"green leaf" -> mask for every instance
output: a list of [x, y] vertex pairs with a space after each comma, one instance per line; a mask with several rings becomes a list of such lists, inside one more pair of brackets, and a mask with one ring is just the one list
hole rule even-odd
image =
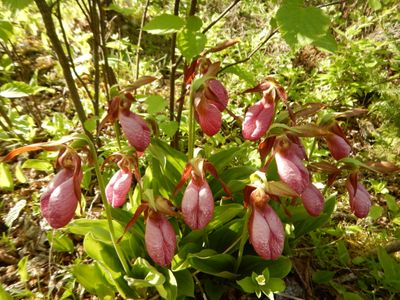
[[249, 277], [249, 276], [237, 281], [236, 281], [245, 293], [254, 293], [254, 291], [258, 288], [257, 284], [253, 281], [252, 277]]
[[18, 163], [15, 168], [15, 176], [17, 180], [21, 183], [26, 183], [27, 181], [27, 179], [25, 175], [22, 170], [21, 165], [22, 164]]
[[330, 22], [329, 17], [326, 16], [320, 8], [312, 7], [303, 7], [303, 0], [285, 0], [277, 12], [276, 19], [284, 39], [292, 48], [296, 49], [306, 45], [312, 44], [330, 51], [335, 51], [337, 46], [335, 41], [329, 31], [329, 26]]
[[6, 291], [2, 285], [1, 283], [0, 285], [0, 299], [7, 300], [13, 300], [13, 297]]
[[[104, 219], [99, 220], [81, 219], [77, 219], [72, 221], [72, 222], [68, 224], [67, 228], [71, 233], [81, 235], [86, 235], [89, 233], [93, 234], [94, 238], [110, 245], [112, 245], [111, 238], [108, 225], [108, 221]], [[113, 221], [113, 225], [116, 237], [122, 236], [124, 229], [117, 221]]]
[[135, 6], [135, 8], [127, 8], [119, 6], [118, 4], [112, 3], [105, 9], [107, 10], [111, 10], [119, 13], [125, 16], [129, 17], [133, 16], [137, 14], [137, 10]]
[[51, 231], [47, 232], [47, 237], [54, 251], [59, 252], [70, 252], [70, 253], [74, 251], [74, 245], [72, 241], [65, 233], [58, 231]]
[[160, 129], [169, 137], [173, 137], [178, 129], [178, 122], [174, 121], [165, 121], [160, 124], [159, 125]]
[[9, 40], [13, 33], [13, 27], [12, 23], [9, 22], [4, 20], [0, 20], [0, 39], [4, 41], [2, 42], [6, 42]]
[[24, 169], [33, 169], [46, 172], [48, 173], [52, 173], [53, 171], [53, 167], [51, 163], [47, 161], [38, 159], [28, 159], [22, 164], [21, 168]]
[[93, 116], [85, 120], [84, 125], [84, 127], [87, 131], [92, 132], [96, 129], [97, 122], [99, 118], [97, 116]]
[[344, 265], [349, 265], [351, 260], [351, 259], [344, 241], [340, 240], [341, 241], [338, 241], [336, 245], [338, 253], [338, 258], [340, 262]]
[[124, 276], [125, 279], [131, 287], [140, 288], [160, 285], [164, 284], [165, 280], [166, 280], [165, 276], [161, 273], [146, 260], [144, 258], [138, 257], [133, 264], [132, 269], [130, 276]]
[[12, 224], [18, 217], [23, 208], [26, 206], [26, 200], [20, 200], [10, 209], [7, 215], [4, 219], [4, 221], [7, 227], [11, 228]]
[[395, 261], [382, 247], [378, 247], [378, 256], [379, 262], [381, 266], [384, 271], [384, 274], [386, 278], [399, 278], [400, 274], [400, 264]]
[[326, 284], [330, 282], [333, 278], [335, 274], [335, 272], [327, 271], [317, 271], [313, 273], [312, 278], [313, 281], [318, 284]]
[[176, 278], [178, 290], [178, 296], [181, 296], [194, 297], [194, 281], [192, 276], [189, 270], [185, 269], [174, 273], [175, 278]]
[[375, 220], [381, 217], [383, 212], [383, 208], [382, 207], [377, 205], [373, 205], [370, 209], [368, 216], [373, 220]]
[[382, 5], [380, 0], [368, 0], [368, 3], [371, 8], [375, 11], [380, 10], [382, 7]]
[[230, 147], [232, 148], [222, 150], [217, 152], [210, 156], [208, 160], [212, 163], [219, 173], [220, 172], [227, 166], [227, 165], [231, 163], [234, 158], [239, 154], [243, 152], [244, 148], [238, 147]]
[[4, 163], [0, 163], [0, 190], [7, 190], [11, 191], [14, 189], [14, 185], [12, 175], [9, 168], [8, 164]]
[[216, 206], [214, 210], [214, 214], [213, 218], [207, 226], [205, 230], [210, 231], [216, 229], [232, 219], [238, 215], [244, 212], [244, 208], [243, 205], [234, 203], [233, 204], [229, 204], [220, 206]]
[[190, 60], [198, 55], [204, 50], [207, 40], [206, 36], [201, 32], [184, 29], [178, 34], [177, 41], [177, 47], [180, 51], [183, 56], [188, 60]]
[[184, 20], [178, 16], [173, 15], [169, 14], [162, 14], [154, 18], [143, 27], [143, 31], [144, 30], [152, 34], [161, 35], [173, 33], [179, 31], [185, 24]]
[[201, 28], [203, 24], [202, 20], [199, 17], [195, 16], [189, 16], [186, 21], [186, 28], [191, 31], [199, 31]]
[[18, 263], [18, 273], [22, 282], [27, 282], [29, 279], [29, 275], [27, 270], [28, 256], [24, 256]]
[[3, 4], [8, 7], [12, 10], [16, 10], [23, 9], [29, 5], [34, 1], [32, 0], [2, 0]]
[[197, 269], [198, 271], [202, 272], [216, 276], [226, 278], [234, 278], [238, 276], [238, 275], [234, 273], [235, 263], [235, 259], [231, 255], [225, 254], [219, 254], [215, 251], [210, 249], [206, 249], [197, 253], [189, 255], [188, 259], [193, 268]]
[[224, 287], [215, 282], [209, 279], [206, 279], [204, 285], [205, 291], [207, 295], [210, 300], [217, 300], [221, 299], [221, 298], [224, 293]]
[[34, 94], [36, 90], [35, 89], [35, 88], [24, 82], [17, 81], [13, 81], [5, 84], [1, 86], [0, 91], [0, 95], [1, 97], [10, 98], [16, 98], [27, 97]]
[[163, 285], [157, 285], [156, 288], [159, 293], [160, 296], [165, 299], [176, 299], [177, 297], [178, 291], [177, 286], [177, 282], [173, 272], [171, 270], [167, 269], [162, 269], [162, 273], [163, 273], [166, 279]]
[[346, 300], [364, 300], [364, 298], [355, 293], [351, 292], [347, 292], [343, 293], [343, 299]]
[[387, 206], [390, 212], [395, 213], [397, 213], [399, 209], [399, 208], [396, 202], [396, 198], [394, 196], [387, 194], [384, 197], [385, 200], [387, 204]]
[[283, 292], [285, 289], [286, 288], [285, 283], [282, 279], [278, 278], [270, 278], [267, 284], [267, 287], [273, 292]]
[[102, 299], [107, 296], [110, 296], [114, 298], [115, 294], [115, 290], [110, 284], [105, 277], [103, 273], [99, 267], [97, 263], [93, 263], [89, 265], [81, 264], [77, 264], [72, 267], [72, 273], [74, 276], [83, 287], [91, 293], [95, 294]]
[[287, 276], [291, 270], [292, 266], [291, 260], [289, 258], [281, 256], [276, 260], [265, 260], [258, 256], [248, 255], [244, 255], [240, 267], [240, 273], [245, 274], [249, 274], [254, 271], [254, 272], [259, 273], [263, 272], [264, 269], [268, 268], [270, 277], [277, 278], [283, 278]]
[[151, 95], [146, 98], [145, 101], [148, 107], [147, 110], [149, 114], [153, 114], [153, 115], [162, 111], [165, 109], [167, 102], [164, 98], [158, 95]]

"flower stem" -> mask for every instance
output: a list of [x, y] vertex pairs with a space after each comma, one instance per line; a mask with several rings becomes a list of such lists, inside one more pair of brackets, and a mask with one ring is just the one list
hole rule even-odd
[[189, 120], [188, 139], [188, 158], [189, 160], [193, 158], [194, 154], [194, 146], [195, 130], [194, 106], [194, 94], [193, 89], [190, 94], [189, 101]]
[[242, 259], [243, 255], [244, 247], [248, 239], [248, 230], [247, 226], [248, 220], [250, 216], [250, 210], [248, 209], [244, 217], [244, 221], [242, 233], [240, 238], [240, 242], [238, 256], [236, 261], [235, 272], [237, 272], [241, 264]]
[[112, 220], [110, 205], [107, 201], [105, 191], [105, 186], [102, 175], [100, 171], [99, 161], [98, 158], [95, 146], [90, 139], [86, 140], [89, 145], [90, 151], [93, 156], [95, 173], [98, 180], [101, 197], [105, 210], [109, 228], [110, 232], [111, 240], [118, 257], [126, 274], [129, 272], [129, 267], [127, 262], [119, 246], [116, 241], [114, 228]]

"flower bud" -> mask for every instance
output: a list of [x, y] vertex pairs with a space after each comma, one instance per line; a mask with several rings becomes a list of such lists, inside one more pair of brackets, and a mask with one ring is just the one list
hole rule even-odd
[[317, 216], [320, 215], [323, 210], [324, 206], [324, 200], [323, 196], [319, 190], [311, 183], [310, 183], [302, 193], [301, 198], [303, 202], [303, 204], [308, 213], [313, 216]]
[[174, 230], [172, 226], [165, 216], [159, 213], [151, 212], [147, 218], [146, 224], [145, 235], [145, 243], [147, 252], [154, 262], [161, 266], [166, 266], [170, 264], [174, 255], [176, 247], [176, 235]]
[[267, 204], [262, 208], [252, 205], [252, 211], [250, 216], [248, 225], [249, 233], [249, 239], [254, 249], [261, 258], [268, 260], [270, 259], [275, 260], [282, 254], [285, 239], [283, 226], [280, 219], [272, 208]]
[[115, 208], [123, 205], [126, 201], [127, 195], [131, 186], [132, 180], [132, 173], [127, 170], [120, 169], [114, 174], [107, 185], [105, 190], [107, 199], [111, 206]]
[[367, 216], [368, 215], [371, 204], [370, 195], [363, 185], [357, 181], [355, 181], [355, 186], [353, 181], [349, 178], [346, 183], [346, 187], [349, 194], [351, 211], [359, 218], [363, 218]]
[[76, 195], [76, 186], [80, 186], [82, 178], [82, 171], [78, 175], [74, 175], [74, 170], [67, 168], [62, 168], [56, 175], [46, 190], [42, 195], [40, 199], [42, 215], [47, 220], [51, 227], [56, 228], [60, 228], [68, 224], [73, 217], [79, 200], [80, 195]]
[[200, 229], [204, 228], [211, 220], [213, 215], [214, 207], [214, 202], [212, 192], [206, 180], [202, 179], [192, 179], [189, 183], [184, 193], [182, 201], [182, 212], [185, 223], [193, 230]]
[[275, 112], [274, 101], [272, 97], [268, 94], [264, 94], [264, 97], [259, 101], [249, 108], [245, 115], [245, 118], [242, 125], [242, 129], [243, 137], [248, 140], [254, 141], [260, 139], [268, 130], [273, 120]]
[[137, 151], [142, 152], [147, 148], [150, 142], [150, 130], [146, 122], [139, 116], [128, 110], [122, 109], [119, 113], [119, 121], [121, 125], [123, 131], [127, 138], [130, 145], [134, 147]]
[[215, 135], [220, 130], [222, 122], [221, 112], [216, 105], [212, 102], [207, 101], [199, 92], [196, 97], [194, 101], [195, 111], [196, 120], [197, 120], [204, 133], [210, 136]]

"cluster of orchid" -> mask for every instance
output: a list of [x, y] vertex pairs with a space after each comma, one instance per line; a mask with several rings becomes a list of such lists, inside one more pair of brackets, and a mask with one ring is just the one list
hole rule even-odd
[[[328, 148], [334, 159], [339, 161], [349, 156], [352, 148], [335, 119], [315, 125], [296, 125], [296, 113], [289, 107], [285, 90], [274, 80], [268, 77], [264, 82], [244, 92], [262, 93], [262, 98], [248, 108], [243, 119], [236, 117], [242, 124], [242, 133], [245, 140], [259, 141], [259, 151], [264, 165], [259, 170], [266, 171], [271, 162], [275, 161], [278, 173], [281, 181], [264, 182], [262, 186], [255, 184], [248, 184], [244, 190], [244, 207], [249, 209], [248, 228], [250, 242], [258, 255], [265, 259], [276, 259], [282, 254], [285, 238], [282, 222], [270, 204], [271, 199], [279, 202], [280, 197], [300, 198], [307, 212], [312, 216], [319, 216], [324, 210], [324, 198], [321, 192], [311, 181], [311, 174], [305, 163], [308, 159], [300, 137], [319, 137], [325, 139]], [[126, 231], [134, 224], [140, 215], [144, 213], [146, 226], [145, 233], [145, 243], [148, 254], [158, 265], [165, 266], [170, 265], [176, 249], [176, 233], [168, 219], [172, 217], [182, 219], [191, 230], [204, 229], [213, 217], [214, 207], [214, 197], [206, 178], [207, 171], [220, 182], [228, 198], [233, 197], [227, 185], [219, 179], [216, 169], [208, 160], [196, 156], [188, 162], [172, 196], [175, 197], [189, 179], [179, 208], [174, 207], [171, 201], [158, 195], [151, 199], [142, 198], [142, 202], [127, 226]], [[130, 110], [131, 103], [136, 99], [128, 92], [113, 98], [109, 104], [108, 113], [99, 126], [99, 130], [108, 122], [114, 123], [118, 121], [127, 140], [135, 150], [128, 155], [119, 153], [107, 158], [106, 162], [113, 160], [118, 163], [119, 169], [111, 178], [105, 188], [105, 193], [108, 203], [115, 208], [123, 206], [135, 179], [138, 185], [142, 185], [138, 159], [151, 143], [151, 130], [144, 119]], [[65, 141], [57, 144], [45, 143], [28, 146], [12, 151], [5, 159], [9, 160], [21, 153], [33, 150], [59, 150], [60, 154], [57, 160], [58, 172], [40, 198], [43, 216], [54, 229], [67, 225], [73, 217], [81, 196], [80, 185], [82, 178], [81, 159], [74, 149], [65, 145]], [[212, 136], [219, 132], [222, 124], [222, 113], [228, 106], [228, 92], [220, 81], [215, 78], [221, 66], [203, 57], [191, 64], [185, 71], [185, 83], [191, 87], [190, 100], [195, 117], [205, 135]], [[359, 180], [359, 173], [345, 163], [342, 167], [326, 162], [319, 162], [308, 166], [329, 173], [328, 186], [332, 184], [339, 174], [350, 171], [346, 185], [349, 194], [351, 210], [360, 218], [367, 216], [371, 203], [369, 194]], [[292, 126], [276, 126], [272, 129], [280, 100], [284, 103]], [[145, 77], [138, 81], [133, 89], [152, 81], [153, 77]], [[375, 170], [388, 170], [383, 166], [368, 166]]]

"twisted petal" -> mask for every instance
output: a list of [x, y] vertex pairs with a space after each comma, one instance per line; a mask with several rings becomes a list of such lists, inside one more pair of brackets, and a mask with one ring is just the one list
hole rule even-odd
[[44, 217], [53, 228], [59, 228], [65, 226], [73, 217], [78, 203], [78, 199], [74, 187], [75, 183], [74, 180], [78, 180], [80, 185], [81, 177], [75, 178], [73, 176], [73, 171], [69, 169], [62, 169], [55, 177], [41, 197], [41, 210]]
[[147, 252], [154, 262], [161, 266], [166, 266], [170, 264], [174, 255], [176, 247], [176, 237], [175, 232], [172, 226], [164, 215], [157, 213], [155, 213], [147, 218], [145, 233], [145, 243]]
[[340, 136], [336, 134], [331, 134], [327, 136], [326, 135], [326, 139], [327, 145], [332, 156], [337, 160], [339, 160], [349, 155], [351, 151], [351, 147], [350, 146], [345, 139]]
[[207, 87], [205, 91], [205, 96], [207, 100], [212, 102], [219, 110], [221, 112], [225, 109], [228, 103], [228, 92], [219, 80], [210, 80], [208, 81], [207, 82]]
[[135, 114], [130, 111], [121, 111], [119, 114], [119, 120], [123, 131], [127, 138], [130, 145], [134, 147], [138, 151], [142, 152], [146, 149], [150, 142], [150, 130], [146, 122], [139, 116]]
[[127, 195], [131, 186], [132, 180], [132, 172], [127, 172], [123, 170], [118, 170], [112, 177], [106, 187], [106, 196], [108, 201], [114, 208], [122, 206], [125, 203]]
[[207, 181], [203, 180], [200, 184], [196, 184], [192, 179], [188, 185], [184, 193], [182, 204], [182, 212], [185, 223], [193, 230], [205, 228], [204, 227], [208, 224], [212, 218], [214, 209], [214, 202], [212, 193]]
[[271, 259], [274, 260], [278, 258], [282, 253], [285, 239], [283, 226], [280, 219], [274, 211], [269, 205], [265, 205], [263, 209], [253, 206], [252, 212], [248, 223], [249, 231], [249, 237], [250, 241], [258, 255], [267, 260]]
[[371, 204], [370, 195], [363, 185], [361, 183], [357, 182], [357, 186], [355, 191], [353, 187], [349, 179], [346, 183], [346, 187], [348, 191], [350, 200], [350, 206], [353, 213], [359, 218], [363, 218], [367, 216], [368, 215]]
[[306, 188], [301, 195], [301, 198], [303, 202], [303, 204], [308, 213], [313, 216], [317, 216], [320, 215], [323, 210], [324, 206], [324, 200], [323, 196], [319, 190], [311, 183], [306, 187]]
[[275, 113], [274, 108], [274, 103], [272, 102], [265, 101], [265, 99], [263, 98], [248, 109], [246, 113], [244, 121], [242, 127], [243, 136], [245, 139], [254, 141], [259, 139], [266, 133], [270, 126], [272, 122]]

